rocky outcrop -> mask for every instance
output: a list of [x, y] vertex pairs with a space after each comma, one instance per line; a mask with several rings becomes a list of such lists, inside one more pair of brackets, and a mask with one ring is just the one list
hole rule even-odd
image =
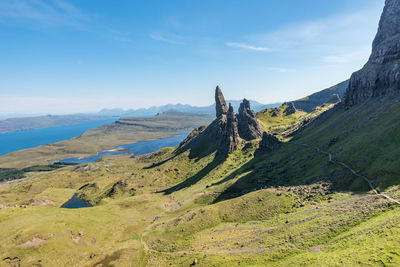
[[400, 91], [400, 0], [386, 0], [385, 7], [379, 25], [378, 32], [373, 43], [372, 53], [367, 63], [362, 70], [354, 73], [350, 79], [349, 86], [346, 92], [344, 101], [347, 107], [355, 105], [373, 97], [396, 93]]
[[285, 115], [289, 115], [293, 114], [297, 112], [297, 110], [293, 102], [287, 102], [282, 105], [285, 106], [286, 106], [284, 113]]
[[280, 142], [276, 137], [272, 135], [265, 132], [264, 131], [263, 136], [261, 142], [259, 143], [259, 147], [256, 151], [255, 154], [256, 156], [259, 155], [270, 153], [278, 149]]
[[263, 133], [263, 129], [256, 116], [256, 114], [250, 107], [250, 102], [246, 99], [244, 99], [242, 103], [240, 105], [239, 112], [237, 116], [238, 124], [238, 128], [239, 136], [243, 139], [248, 141], [256, 139], [262, 138]]
[[228, 110], [227, 107], [224, 97], [221, 90], [219, 86], [217, 86], [216, 89], [215, 93], [216, 111], [216, 117], [218, 118], [223, 115], [226, 115]]

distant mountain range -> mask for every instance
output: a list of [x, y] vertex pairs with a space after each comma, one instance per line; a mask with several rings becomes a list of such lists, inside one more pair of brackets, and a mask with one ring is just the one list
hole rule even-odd
[[[60, 115], [21, 115], [15, 114], [15, 117], [11, 116], [0, 116], [0, 133], [19, 131], [52, 127], [63, 126], [88, 122], [98, 120], [103, 120], [116, 117], [149, 117], [169, 111], [189, 113], [215, 116], [215, 104], [207, 106], [194, 106], [186, 104], [168, 104], [161, 106], [154, 106], [149, 108], [131, 109], [126, 110], [117, 108], [113, 109], [103, 109], [96, 113]], [[330, 88], [323, 90], [299, 100], [293, 101], [297, 109], [301, 109], [307, 112], [311, 112], [315, 107], [327, 102], [335, 94], [342, 99], [349, 82], [348, 80]], [[250, 99], [251, 108], [256, 112], [269, 108], [274, 108], [279, 106], [283, 103], [264, 104]], [[236, 112], [242, 100], [228, 100], [225, 102], [231, 103]]]
[[[125, 110], [123, 109], [104, 109], [96, 113], [86, 114], [54, 115], [30, 116], [21, 117], [21, 116], [0, 120], [0, 133], [37, 129], [69, 125], [83, 123], [98, 120], [103, 120], [116, 117], [150, 117], [168, 111], [172, 111], [215, 116], [215, 104], [210, 106], [198, 107], [189, 105], [177, 104], [167, 104], [169, 105], [157, 106], [146, 108]], [[277, 107], [282, 103], [270, 104], [268, 105], [262, 104], [256, 101], [251, 101], [252, 107], [256, 112], [266, 108]], [[237, 100], [231, 100], [230, 103], [238, 110], [241, 101]]]
[[[103, 109], [95, 114], [105, 116], [118, 116], [122, 117], [127, 116], [153, 116], [159, 113], [172, 110], [180, 112], [192, 113], [199, 114], [211, 115], [215, 114], [215, 104], [201, 107], [181, 104], [167, 104], [169, 105], [158, 106], [154, 106], [149, 108], [133, 109], [126, 110], [122, 109]], [[264, 109], [269, 108], [280, 106], [282, 103], [267, 104], [263, 104], [253, 100], [250, 100], [251, 106], [253, 110], [257, 112]], [[241, 101], [239, 100], [228, 100], [227, 102], [232, 104], [235, 110], [239, 108]]]

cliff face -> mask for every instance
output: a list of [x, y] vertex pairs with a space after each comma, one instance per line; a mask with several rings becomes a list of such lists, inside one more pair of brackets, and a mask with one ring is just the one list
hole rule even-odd
[[398, 93], [400, 90], [400, 0], [386, 0], [385, 7], [379, 25], [378, 32], [373, 42], [372, 53], [367, 63], [362, 70], [354, 73], [351, 78], [345, 96], [345, 102], [346, 106], [352, 106], [362, 102], [372, 97], [380, 96], [388, 94]]

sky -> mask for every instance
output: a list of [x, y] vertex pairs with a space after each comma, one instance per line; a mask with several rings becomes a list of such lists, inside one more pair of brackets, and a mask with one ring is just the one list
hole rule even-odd
[[352, 73], [362, 67], [367, 62], [385, 0], [295, 0], [145, 0], [0, 0], [0, 114], [20, 113], [25, 114], [62, 114], [82, 112], [94, 112], [104, 108], [138, 108], [179, 103], [202, 106], [211, 104], [214, 100], [214, 90], [217, 84], [221, 86], [226, 99], [253, 99], [265, 104], [294, 100], [334, 85], [349, 78]]

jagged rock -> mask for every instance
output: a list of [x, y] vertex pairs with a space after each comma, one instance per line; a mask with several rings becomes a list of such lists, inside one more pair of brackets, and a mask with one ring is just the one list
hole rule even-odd
[[280, 141], [274, 136], [265, 132], [264, 131], [263, 136], [261, 142], [259, 143], [259, 147], [255, 153], [255, 155], [259, 155], [273, 152], [274, 151], [279, 148]]
[[221, 90], [219, 86], [217, 86], [216, 89], [215, 93], [216, 111], [216, 117], [218, 118], [223, 115], [226, 115], [228, 110], [227, 105], [225, 101], [224, 97]]
[[226, 104], [220, 88], [217, 86], [216, 93], [216, 108], [217, 118], [209, 125], [207, 127], [203, 126], [194, 130], [177, 148], [177, 152], [184, 151], [188, 149], [202, 151], [201, 153], [208, 149], [214, 148], [217, 152], [218, 155], [226, 156], [236, 150], [239, 144], [238, 121], [231, 104], [229, 106], [229, 111], [226, 107]]
[[327, 103], [333, 104], [341, 102], [341, 100], [338, 94], [332, 94]]
[[263, 129], [256, 116], [256, 114], [250, 107], [250, 102], [246, 99], [244, 99], [242, 103], [240, 105], [239, 112], [237, 116], [238, 122], [238, 128], [239, 136], [244, 139], [248, 141], [260, 138], [262, 138], [263, 133]]
[[286, 106], [286, 108], [284, 112], [285, 115], [289, 115], [293, 114], [297, 112], [297, 110], [293, 102], [287, 102], [282, 105]]
[[222, 137], [223, 137], [220, 143], [219, 142], [218, 151], [219, 153], [225, 155], [229, 154], [236, 150], [239, 143], [238, 122], [231, 104], [229, 104], [229, 108], [226, 117], [227, 117], [226, 122], [227, 123], [223, 125], [222, 132]]
[[348, 107], [358, 104], [370, 98], [389, 94], [398, 93], [400, 89], [400, 1], [396, 0], [386, 0], [385, 7], [379, 25], [378, 32], [373, 43], [372, 53], [366, 65], [360, 71], [353, 73], [347, 90], [345, 96], [345, 105]]

